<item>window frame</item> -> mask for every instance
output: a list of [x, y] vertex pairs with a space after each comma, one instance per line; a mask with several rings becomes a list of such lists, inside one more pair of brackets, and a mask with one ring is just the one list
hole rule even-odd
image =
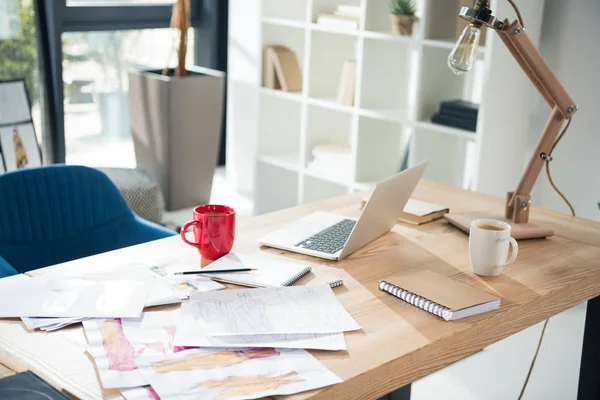
[[[43, 84], [42, 102], [44, 107], [44, 139], [50, 143], [42, 143], [46, 148], [46, 160], [51, 163], [64, 163], [66, 159], [64, 104], [62, 34], [69, 32], [81, 32], [127, 30], [168, 28], [170, 24], [172, 5], [167, 4], [103, 5], [96, 3], [89, 5], [67, 5], [67, 0], [34, 0], [36, 15], [38, 43], [38, 52], [40, 56], [40, 74]], [[191, 9], [190, 24], [197, 34], [207, 34], [209, 41], [208, 62], [204, 60], [208, 67], [226, 71], [226, 53], [221, 50], [226, 47], [227, 33], [227, 1], [219, 0], [191, 0]], [[195, 49], [195, 63], [199, 64], [201, 51], [207, 52], [206, 48], [201, 49], [198, 45]]]

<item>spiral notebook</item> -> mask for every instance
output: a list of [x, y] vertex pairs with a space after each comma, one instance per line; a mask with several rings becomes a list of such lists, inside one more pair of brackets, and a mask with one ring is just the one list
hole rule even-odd
[[202, 270], [204, 271], [228, 269], [241, 268], [255, 268], [255, 271], [243, 272], [239, 272], [228, 274], [202, 275], [216, 281], [250, 287], [278, 287], [291, 286], [303, 277], [311, 272], [311, 267], [307, 264], [285, 261], [271, 258], [251, 256], [231, 253], [215, 261]]
[[484, 291], [472, 287], [431, 271], [427, 270], [408, 274], [385, 281], [379, 281], [379, 289], [423, 310], [446, 320], [451, 321], [494, 310], [500, 308], [500, 299]]

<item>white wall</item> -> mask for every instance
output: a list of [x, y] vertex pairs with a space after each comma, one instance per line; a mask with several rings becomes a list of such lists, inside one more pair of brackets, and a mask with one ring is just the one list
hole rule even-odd
[[[546, 0], [540, 45], [540, 49], [581, 110], [575, 115], [570, 129], [555, 151], [552, 166], [552, 174], [556, 183], [573, 204], [579, 216], [600, 221], [600, 211], [597, 204], [600, 200], [600, 28], [600, 0], [578, 0], [574, 1], [554, 0]], [[544, 171], [537, 182], [533, 203], [549, 208], [568, 213], [568, 209], [555, 193], [549, 184]], [[550, 112], [539, 97], [537, 111], [533, 117], [529, 138], [529, 144], [532, 150]]]

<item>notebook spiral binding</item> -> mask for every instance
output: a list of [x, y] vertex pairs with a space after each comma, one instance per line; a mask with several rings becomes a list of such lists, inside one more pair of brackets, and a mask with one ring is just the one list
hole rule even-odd
[[290, 286], [297, 282], [299, 280], [304, 276], [312, 271], [312, 267], [307, 267], [301, 271], [297, 274], [293, 276], [282, 284], [282, 286]]
[[388, 282], [381, 280], [378, 286], [380, 290], [388, 293], [412, 305], [424, 310], [441, 318], [444, 318], [450, 314], [450, 310], [446, 307], [413, 293], [405, 290]]
[[328, 284], [332, 289], [343, 285], [343, 281], [342, 279], [339, 279], [335, 280], [328, 282]]

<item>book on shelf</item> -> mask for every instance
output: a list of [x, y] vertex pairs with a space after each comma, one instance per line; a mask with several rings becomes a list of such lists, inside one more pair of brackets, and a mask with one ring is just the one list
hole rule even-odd
[[344, 15], [328, 14], [320, 14], [317, 19], [317, 24], [323, 26], [336, 29], [347, 30], [357, 30], [359, 26], [359, 22], [358, 18], [353, 17]]
[[432, 122], [438, 124], [475, 132], [477, 127], [479, 105], [474, 103], [462, 100], [441, 101], [440, 107], [440, 111], [432, 117]]
[[465, 120], [459, 117], [446, 116], [440, 113], [437, 113], [432, 118], [432, 122], [436, 124], [447, 126], [460, 129], [476, 132], [477, 125], [477, 121], [471, 121]]
[[298, 92], [302, 91], [302, 72], [296, 55], [292, 50], [285, 46], [278, 45], [266, 46], [264, 50], [263, 70], [263, 83], [265, 87], [272, 89], [279, 89], [288, 92]]
[[451, 100], [449, 101], [444, 101], [440, 103], [440, 111], [449, 114], [462, 116], [468, 119], [472, 119], [477, 120], [478, 117], [479, 105], [475, 103], [462, 100]]
[[[405, 206], [403, 211], [399, 219], [401, 221], [416, 225], [424, 224], [441, 218], [449, 212], [449, 208], [435, 204], [412, 198], [410, 198]], [[361, 200], [361, 208], [364, 208], [368, 200], [368, 198]]]
[[354, 106], [355, 91], [356, 73], [356, 60], [345, 60], [341, 73], [338, 87], [338, 91], [336, 100], [339, 104], [347, 106]]
[[359, 6], [345, 5], [338, 5], [334, 13], [336, 15], [351, 17], [358, 19], [360, 19], [361, 11], [361, 7]]

